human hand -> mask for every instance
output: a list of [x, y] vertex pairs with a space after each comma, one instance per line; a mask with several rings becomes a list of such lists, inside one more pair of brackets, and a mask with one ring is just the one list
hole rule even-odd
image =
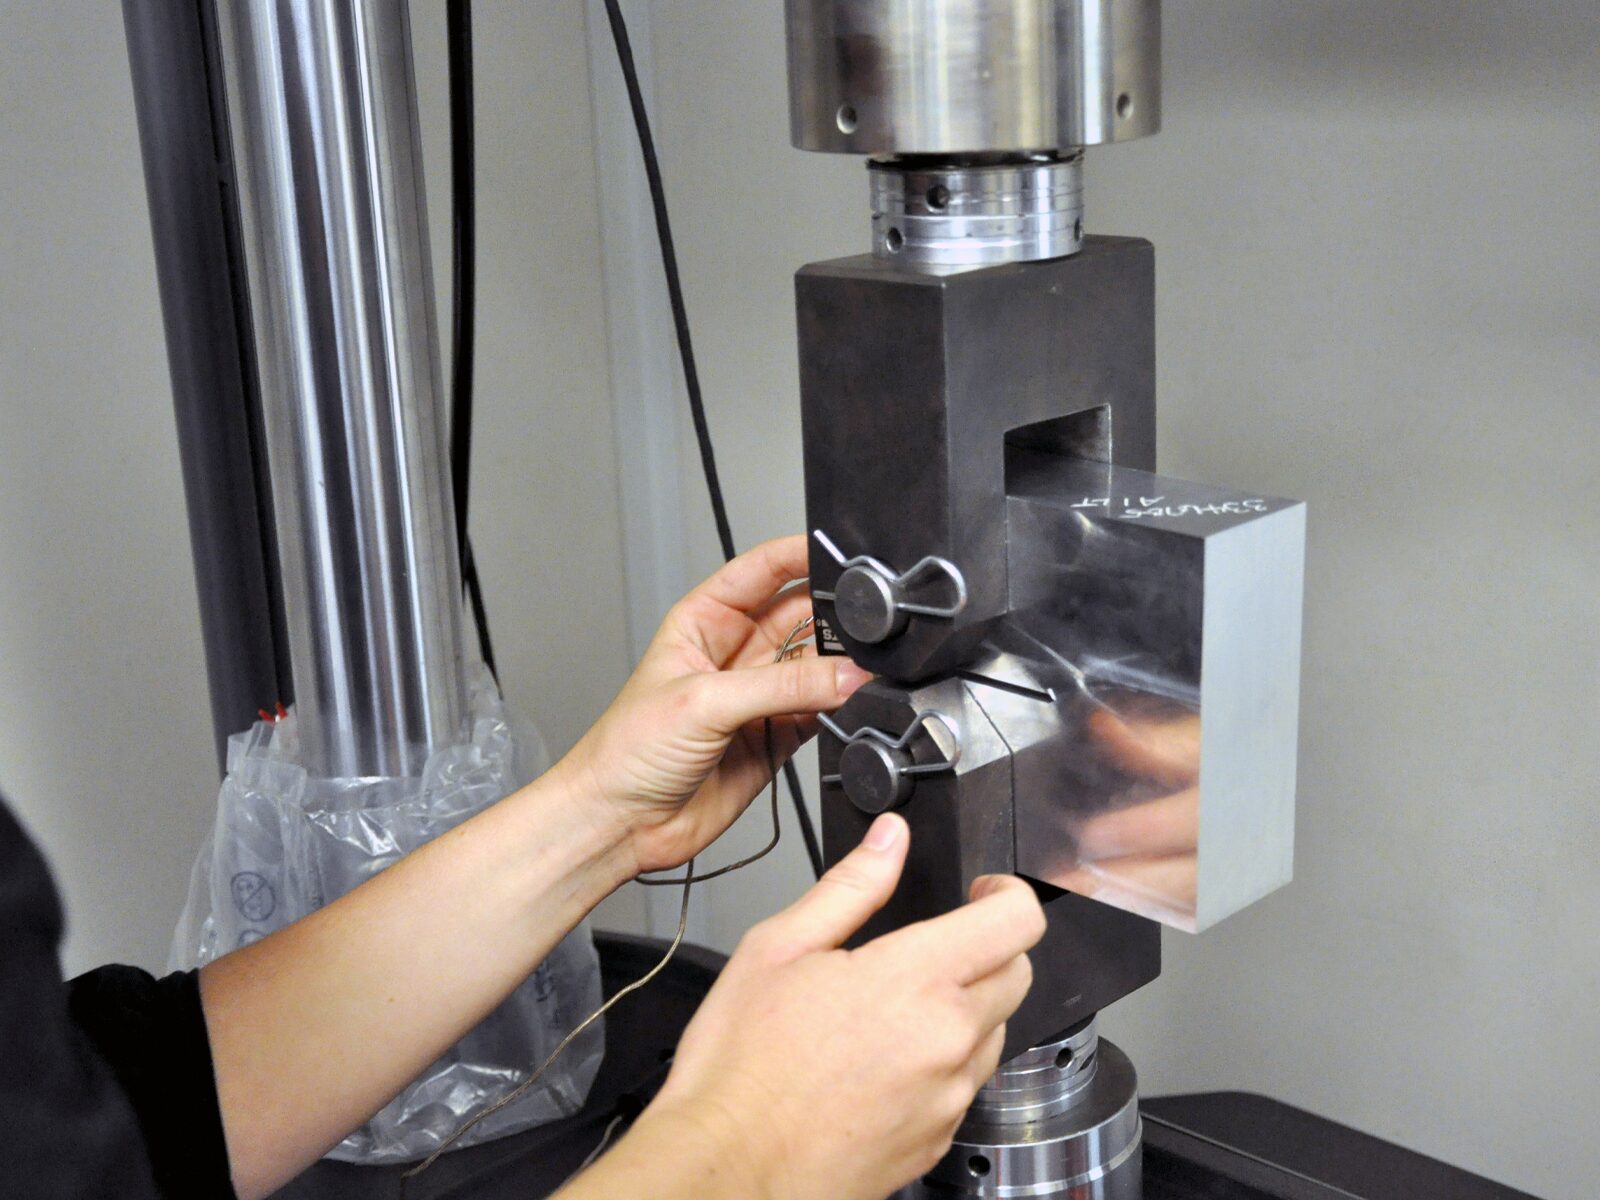
[[886, 813], [873, 824], [864, 841], [792, 907], [749, 930], [686, 1031], [667, 1082], [640, 1124], [679, 1129], [722, 1148], [742, 1172], [738, 1194], [785, 1200], [877, 1200], [931, 1168], [944, 1152], [977, 1091], [996, 1071], [1007, 1020], [1025, 996], [1033, 977], [1026, 953], [1044, 935], [1045, 919], [1032, 889], [1015, 877], [987, 876], [974, 883], [972, 903], [942, 916], [897, 930], [852, 951], [838, 948], [892, 894], [905, 860], [910, 834], [901, 816]]
[[1071, 890], [1183, 928], [1194, 928], [1198, 877], [1200, 715], [1190, 710], [1124, 695], [1089, 714], [1088, 733], [1097, 750], [1122, 777], [1133, 780], [1134, 799], [1085, 820], [1075, 832], [1080, 866], [1059, 883]]
[[811, 616], [811, 599], [804, 588], [789, 586], [807, 574], [807, 538], [798, 535], [768, 542], [731, 561], [672, 608], [635, 671], [607, 711], [556, 769], [577, 779], [577, 793], [593, 797], [630, 846], [635, 873], [677, 866], [710, 845], [744, 810], [770, 777], [763, 718], [772, 718], [773, 763], [783, 763], [815, 729], [813, 714], [839, 707], [870, 676], [843, 656], [818, 656], [809, 647], [787, 662], [773, 662], [792, 632]]

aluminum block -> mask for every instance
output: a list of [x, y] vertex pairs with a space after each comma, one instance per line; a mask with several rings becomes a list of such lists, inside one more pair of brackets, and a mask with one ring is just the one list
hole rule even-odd
[[1035, 742], [1037, 696], [1048, 696], [1064, 729], [1055, 751], [1025, 776], [1019, 771], [1014, 796], [1018, 872], [1193, 932], [1209, 927], [1290, 880], [1292, 869], [1305, 521], [1303, 503], [1170, 479], [1139, 470], [1039, 453], [1017, 453], [1008, 467], [1011, 626], [968, 674], [1010, 684], [1004, 705], [984, 704], [1000, 734], [1015, 726]]

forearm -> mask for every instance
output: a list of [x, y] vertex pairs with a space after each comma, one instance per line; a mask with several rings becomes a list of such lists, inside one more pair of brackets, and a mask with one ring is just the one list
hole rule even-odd
[[648, 1196], [655, 1200], [771, 1200], [770, 1165], [758, 1147], [739, 1143], [736, 1123], [709, 1107], [666, 1106], [659, 1100], [645, 1110], [628, 1134], [606, 1155], [557, 1193], [552, 1200], [613, 1200], [617, 1197]]
[[625, 836], [578, 795], [560, 768], [439, 838], [326, 908], [203, 969], [201, 988], [236, 1190], [243, 1197], [264, 1195], [308, 1165], [389, 1100], [410, 1079], [492, 1010], [602, 898], [632, 873]]

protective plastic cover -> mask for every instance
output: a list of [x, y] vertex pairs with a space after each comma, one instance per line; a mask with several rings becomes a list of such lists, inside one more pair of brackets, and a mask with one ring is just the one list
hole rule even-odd
[[[486, 670], [473, 679], [471, 740], [433, 753], [419, 778], [312, 778], [298, 765], [295, 717], [260, 723], [230, 739], [227, 774], [221, 787], [216, 823], [197, 860], [171, 953], [171, 969], [197, 967], [277, 930], [334, 900], [412, 851], [538, 776], [548, 765], [548, 755], [534, 727], [510, 716]], [[368, 1163], [411, 1161], [426, 1156], [470, 1117], [514, 1089], [602, 999], [598, 961], [587, 924], [576, 928], [498, 1008], [329, 1154], [331, 1158]], [[571, 1114], [582, 1105], [604, 1052], [603, 1023], [595, 1022], [523, 1097], [474, 1127], [456, 1146], [479, 1143]], [[374, 1012], [371, 1037], [383, 1040], [382, 1014]]]

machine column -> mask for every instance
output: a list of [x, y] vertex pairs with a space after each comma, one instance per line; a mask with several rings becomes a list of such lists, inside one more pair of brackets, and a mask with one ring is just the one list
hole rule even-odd
[[465, 712], [459, 566], [453, 519], [408, 13], [404, 0], [310, 0], [294, 4], [217, 0], [225, 97], [239, 187], [238, 201], [285, 608], [304, 766], [323, 776], [417, 775], [431, 751], [460, 737]]

